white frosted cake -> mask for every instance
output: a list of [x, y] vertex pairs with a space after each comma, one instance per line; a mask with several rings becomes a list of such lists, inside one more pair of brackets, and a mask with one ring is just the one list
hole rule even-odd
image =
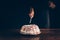
[[29, 24], [31, 25], [23, 25], [20, 31], [21, 34], [26, 34], [33, 35], [37, 35], [41, 33], [39, 27], [38, 26], [34, 24]]

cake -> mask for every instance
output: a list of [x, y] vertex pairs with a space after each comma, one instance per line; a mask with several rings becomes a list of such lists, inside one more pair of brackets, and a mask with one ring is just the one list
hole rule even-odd
[[23, 25], [20, 31], [21, 34], [26, 34], [33, 35], [37, 35], [41, 33], [39, 27], [38, 26], [34, 24], [29, 24], [31, 25]]

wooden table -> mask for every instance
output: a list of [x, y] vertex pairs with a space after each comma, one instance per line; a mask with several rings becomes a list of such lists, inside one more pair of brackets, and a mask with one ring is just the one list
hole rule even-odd
[[41, 34], [36, 36], [26, 35], [22, 35], [19, 33], [19, 29], [9, 29], [8, 31], [4, 32], [0, 32], [0, 40], [60, 40], [60, 29], [41, 29], [42, 34], [41, 32]]

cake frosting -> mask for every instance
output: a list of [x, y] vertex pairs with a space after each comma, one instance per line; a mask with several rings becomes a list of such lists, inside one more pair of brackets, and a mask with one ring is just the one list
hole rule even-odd
[[23, 25], [20, 31], [21, 34], [25, 34], [36, 35], [41, 33], [41, 32], [38, 26], [34, 24], [29, 24], [31, 25]]

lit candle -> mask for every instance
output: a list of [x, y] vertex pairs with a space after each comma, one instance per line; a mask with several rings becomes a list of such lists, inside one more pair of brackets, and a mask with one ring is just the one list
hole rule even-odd
[[34, 16], [34, 9], [32, 8], [31, 7], [29, 15], [30, 19], [30, 22], [28, 23], [31, 23], [32, 19]]
[[53, 10], [56, 6], [54, 3], [54, 2], [49, 1], [49, 5], [50, 3], [49, 8], [50, 6]]

